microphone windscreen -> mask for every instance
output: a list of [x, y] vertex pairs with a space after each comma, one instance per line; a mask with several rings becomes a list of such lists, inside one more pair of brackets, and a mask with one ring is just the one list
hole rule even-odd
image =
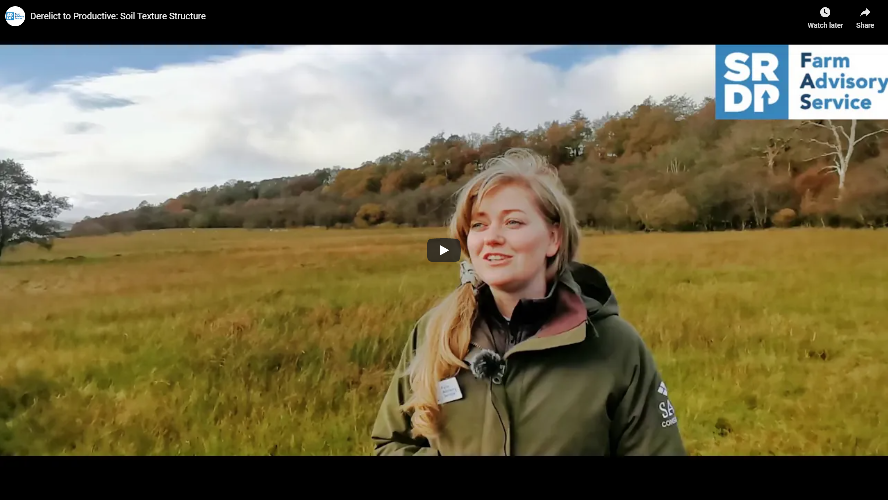
[[497, 375], [500, 369], [502, 361], [501, 357], [497, 353], [487, 349], [483, 349], [473, 360], [470, 364], [470, 368], [473, 375], [478, 379], [490, 379]]

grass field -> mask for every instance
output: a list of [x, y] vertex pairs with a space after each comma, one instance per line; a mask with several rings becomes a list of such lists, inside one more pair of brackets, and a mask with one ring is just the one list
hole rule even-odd
[[[24, 247], [3, 256], [0, 266], [0, 454], [370, 454], [369, 432], [393, 365], [412, 323], [458, 282], [457, 264], [429, 264], [425, 257], [425, 239], [444, 236], [443, 230], [299, 230], [284, 231], [206, 230], [167, 231], [60, 240], [52, 252]], [[826, 454], [887, 455], [887, 237], [885, 231], [804, 229], [696, 234], [587, 235], [580, 259], [605, 272], [622, 306], [622, 314], [635, 325], [652, 349], [670, 390], [687, 447], [692, 454], [713, 455]]]

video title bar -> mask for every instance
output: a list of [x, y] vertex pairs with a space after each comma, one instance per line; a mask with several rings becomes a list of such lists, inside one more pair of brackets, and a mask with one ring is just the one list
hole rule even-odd
[[169, 43], [234, 44], [413, 44], [472, 43], [521, 44], [534, 43], [557, 44], [794, 44], [887, 44], [887, 7], [886, 3], [872, 4], [838, 5], [825, 7], [763, 2], [721, 14], [718, 7], [690, 9], [662, 3], [642, 6], [631, 11], [623, 4], [598, 4], [594, 7], [578, 7], [569, 20], [560, 11], [550, 11], [551, 19], [547, 20], [545, 7], [533, 20], [539, 28], [528, 30], [491, 30], [484, 27], [492, 23], [505, 26], [528, 22], [527, 13], [519, 9], [503, 9], [495, 4], [475, 6], [458, 16], [430, 7], [428, 14], [421, 9], [373, 4], [319, 4], [303, 8], [289, 6], [278, 9], [230, 9], [217, 5], [184, 7], [180, 4], [154, 4], [150, 11], [77, 8], [67, 4], [40, 4], [37, 10], [26, 11], [20, 6], [6, 10], [6, 26], [0, 26], [4, 43], [52, 44], [100, 43], [104, 44]]

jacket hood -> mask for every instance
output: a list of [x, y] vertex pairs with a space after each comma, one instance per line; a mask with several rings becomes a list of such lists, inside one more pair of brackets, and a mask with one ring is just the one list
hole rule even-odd
[[574, 261], [569, 264], [560, 276], [560, 281], [570, 288], [581, 297], [590, 319], [597, 320], [610, 316], [619, 315], [619, 308], [617, 300], [604, 275], [594, 267]]

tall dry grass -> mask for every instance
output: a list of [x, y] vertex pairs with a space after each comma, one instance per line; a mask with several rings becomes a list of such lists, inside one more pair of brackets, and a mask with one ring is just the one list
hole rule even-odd
[[[26, 247], [4, 256], [0, 268], [0, 454], [369, 454], [369, 430], [398, 353], [412, 323], [459, 279], [456, 264], [429, 264], [425, 259], [425, 239], [442, 236], [442, 230], [300, 230], [284, 231], [208, 230], [167, 231], [60, 240], [52, 253]], [[584, 238], [581, 260], [599, 267], [608, 276], [622, 306], [622, 314], [637, 327], [653, 351], [668, 384], [687, 446], [692, 454], [887, 454], [887, 266], [887, 234], [883, 231], [811, 230], [694, 234], [589, 235]]]

